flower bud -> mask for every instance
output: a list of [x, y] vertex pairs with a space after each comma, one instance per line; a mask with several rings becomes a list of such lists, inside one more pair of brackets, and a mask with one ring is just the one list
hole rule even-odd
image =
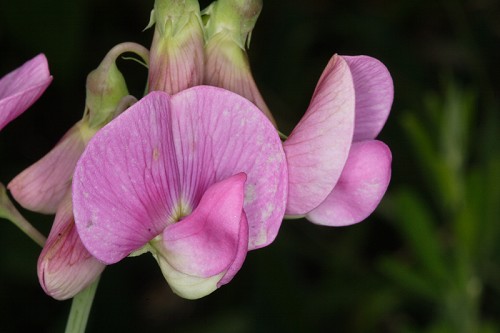
[[194, 0], [156, 0], [151, 16], [149, 26], [155, 25], [155, 29], [150, 54], [149, 81], [149, 91], [164, 91], [170, 94], [174, 94], [187, 88], [201, 84], [203, 75], [203, 44], [204, 44], [202, 23], [198, 1]]
[[86, 91], [86, 108], [84, 118], [88, 117], [89, 127], [97, 129], [102, 127], [114, 118], [117, 114], [116, 110], [122, 99], [129, 94], [125, 80], [122, 74], [116, 66], [116, 61], [119, 56], [126, 52], [133, 52], [140, 56], [147, 61], [149, 56], [147, 50], [139, 44], [131, 43], [121, 43], [112, 48], [107, 54], [98, 67], [87, 76]]
[[236, 93], [246, 98], [252, 102], [275, 124], [274, 119], [259, 91], [253, 78], [245, 47], [249, 46], [252, 31], [262, 8], [262, 0], [245, 1], [241, 0], [218, 0], [206, 9], [203, 14], [208, 16], [205, 27], [206, 34], [204, 84], [221, 87]]

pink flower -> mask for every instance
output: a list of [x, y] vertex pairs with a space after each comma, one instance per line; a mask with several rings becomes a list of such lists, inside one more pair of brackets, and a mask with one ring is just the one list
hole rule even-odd
[[82, 242], [92, 255], [106, 264], [116, 263], [127, 256], [150, 251], [158, 262], [165, 278], [176, 293], [187, 298], [198, 298], [206, 295], [229, 281], [240, 268], [248, 250], [256, 249], [270, 244], [276, 236], [285, 212], [287, 189], [287, 166], [282, 144], [272, 124], [251, 102], [231, 92], [216, 87], [196, 86], [172, 96], [162, 92], [152, 92], [106, 126], [92, 138], [76, 167], [73, 182], [73, 198], [75, 222]]
[[84, 247], [77, 233], [72, 212], [71, 195], [71, 183], [76, 164], [91, 137], [103, 126], [136, 99], [129, 96], [124, 78], [114, 62], [122, 53], [132, 51], [144, 58], [148, 58], [148, 51], [141, 46], [133, 43], [121, 43], [111, 49], [98, 67], [87, 76], [87, 90], [85, 111], [82, 119], [74, 125], [70, 129], [49, 153], [15, 177], [8, 185], [12, 195], [23, 207], [33, 211], [49, 214], [56, 213], [55, 220], [47, 240], [38, 261], [38, 275], [41, 286], [48, 295], [60, 300], [70, 298], [85, 288], [99, 276], [105, 265], [93, 257]]
[[10, 122], [29, 108], [42, 94], [51, 82], [52, 78], [49, 71], [46, 57], [41, 53], [15, 70], [9, 73], [0, 79], [0, 130]]
[[378, 60], [365, 56], [348, 57], [335, 55], [330, 61], [322, 74], [305, 115], [284, 143], [289, 169], [289, 192], [286, 212], [287, 216], [304, 216], [313, 223], [335, 226], [347, 225], [360, 222], [373, 212], [382, 198], [389, 184], [391, 172], [391, 152], [385, 144], [375, 139], [385, 123], [391, 108], [393, 97], [393, 85], [391, 77], [385, 66]]

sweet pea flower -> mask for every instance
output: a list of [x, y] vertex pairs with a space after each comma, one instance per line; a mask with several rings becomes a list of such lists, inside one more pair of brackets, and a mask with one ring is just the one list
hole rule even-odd
[[[390, 110], [393, 98], [393, 86], [391, 77], [385, 66], [378, 60], [365, 56], [346, 57], [337, 55], [332, 58], [322, 74], [306, 113], [284, 143], [284, 147], [289, 167], [289, 192], [286, 214], [288, 218], [305, 217], [312, 222], [325, 225], [349, 225], [363, 220], [375, 209], [388, 187], [391, 171], [391, 154], [389, 149], [382, 141], [374, 140], [384, 125]], [[252, 76], [246, 52], [254, 26], [262, 8], [262, 0], [218, 0], [201, 13], [206, 16], [205, 74], [203, 83], [228, 89], [252, 101], [275, 124], [272, 115], [259, 92]]]
[[135, 52], [147, 61], [149, 52], [141, 46], [133, 43], [122, 43], [111, 49], [98, 67], [88, 75], [86, 87], [86, 105], [83, 117], [70, 129], [49, 153], [15, 177], [7, 186], [12, 195], [23, 207], [33, 211], [49, 214], [55, 213], [55, 220], [38, 261], [38, 273], [39, 281], [44, 291], [55, 299], [62, 300], [72, 297], [92, 283], [104, 269], [105, 265], [92, 256], [83, 245], [76, 231], [72, 210], [72, 201], [71, 184], [75, 166], [91, 137], [102, 127], [136, 100], [128, 95], [124, 78], [116, 66], [115, 62], [118, 56], [125, 52]]
[[20, 67], [4, 76], [0, 80], [0, 131], [11, 121], [17, 117], [30, 107], [42, 94], [52, 81], [52, 77], [49, 72], [47, 60], [44, 54], [40, 54], [25, 63]]
[[389, 72], [381, 62], [368, 56], [341, 56], [335, 55], [327, 65], [318, 83], [310, 104], [305, 114], [283, 145], [287, 157], [289, 172], [289, 193], [286, 214], [292, 217], [304, 216], [311, 222], [323, 225], [338, 226], [353, 224], [361, 221], [371, 214], [380, 202], [389, 184], [391, 172], [391, 152], [384, 143], [375, 139], [386, 122], [393, 101], [393, 84]]
[[163, 92], [151, 92], [106, 126], [92, 138], [76, 167], [73, 182], [73, 201], [75, 221], [81, 240], [91, 254], [106, 264], [113, 264], [130, 255], [151, 252], [158, 263], [165, 278], [174, 292], [183, 297], [193, 299], [205, 296], [231, 280], [243, 263], [247, 252], [270, 244], [276, 236], [285, 212], [288, 181], [286, 160], [280, 139], [274, 127], [255, 105], [238, 95], [216, 87], [196, 86], [171, 96]]

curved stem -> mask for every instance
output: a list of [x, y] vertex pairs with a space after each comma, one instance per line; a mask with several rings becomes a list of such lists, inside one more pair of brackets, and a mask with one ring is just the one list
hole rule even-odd
[[0, 217], [4, 218], [12, 222], [35, 242], [42, 247], [45, 245], [46, 238], [23, 217], [16, 208], [11, 201], [8, 196], [4, 185], [0, 182]]
[[99, 278], [97, 278], [93, 283], [76, 295], [73, 298], [71, 307], [65, 331], [67, 333], [84, 333], [85, 331], [93, 301], [97, 289]]

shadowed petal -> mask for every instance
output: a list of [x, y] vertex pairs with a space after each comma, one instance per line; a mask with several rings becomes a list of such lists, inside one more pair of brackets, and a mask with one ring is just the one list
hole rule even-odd
[[[197, 298], [202, 297], [210, 293], [221, 285], [230, 281], [235, 274], [241, 267], [246, 256], [248, 240], [248, 227], [243, 208], [245, 174], [241, 173], [213, 185], [207, 190], [196, 209], [188, 216], [179, 222], [169, 226], [164, 231], [161, 253], [157, 257], [163, 272], [172, 289], [182, 297], [191, 298]], [[192, 288], [193, 278], [198, 288]], [[219, 279], [212, 279], [215, 275]]]
[[394, 91], [393, 82], [390, 74], [385, 65], [378, 60], [368, 56], [342, 56], [348, 64], [353, 78], [356, 98], [356, 113], [355, 120], [354, 141], [373, 139], [377, 136], [383, 127], [389, 114], [392, 104]]
[[198, 204], [203, 194], [210, 185], [240, 172], [247, 173], [244, 207], [248, 220], [250, 237], [249, 244], [250, 249], [268, 245], [277, 234], [284, 213], [287, 185], [286, 163], [280, 140], [273, 126], [253, 104], [236, 94], [214, 87], [199, 86], [184, 91], [170, 98], [163, 92], [152, 92], [106, 126], [94, 136], [76, 167], [73, 184], [75, 220], [83, 242], [94, 256], [107, 263], [115, 262], [140, 248], [159, 234], [170, 224], [189, 214]]
[[383, 142], [375, 140], [369, 140], [356, 143], [352, 145], [351, 151], [343, 172], [335, 188], [321, 205], [306, 215], [306, 218], [312, 222], [318, 224], [332, 226], [341, 226], [353, 224], [362, 221], [372, 213], [378, 205], [386, 191], [391, 177], [391, 164], [392, 158], [390, 150]]
[[52, 76], [50, 75], [46, 57], [42, 54], [38, 55], [15, 70], [6, 75], [0, 79], [0, 130], [11, 121], [17, 117], [33, 104], [41, 95], [52, 81]]
[[68, 194], [58, 209], [50, 234], [38, 260], [38, 275], [40, 283], [46, 293], [56, 299], [61, 300], [69, 299], [85, 288], [97, 278], [106, 266], [90, 255], [83, 245], [76, 231], [72, 212], [71, 195]]
[[303, 215], [319, 205], [332, 190], [340, 176], [348, 155], [353, 136], [355, 99], [352, 78], [347, 64], [342, 58], [336, 55], [330, 60], [319, 81], [308, 109], [303, 117], [283, 144], [288, 162], [289, 182], [288, 201], [286, 215]]
[[87, 127], [84, 123], [80, 121], [71, 128], [54, 148], [41, 159], [26, 169], [18, 175], [8, 184], [8, 188], [11, 192], [13, 196], [23, 207], [33, 211], [50, 214], [55, 213], [63, 197], [71, 186], [71, 179], [76, 164], [85, 147], [86, 141], [94, 132]]

